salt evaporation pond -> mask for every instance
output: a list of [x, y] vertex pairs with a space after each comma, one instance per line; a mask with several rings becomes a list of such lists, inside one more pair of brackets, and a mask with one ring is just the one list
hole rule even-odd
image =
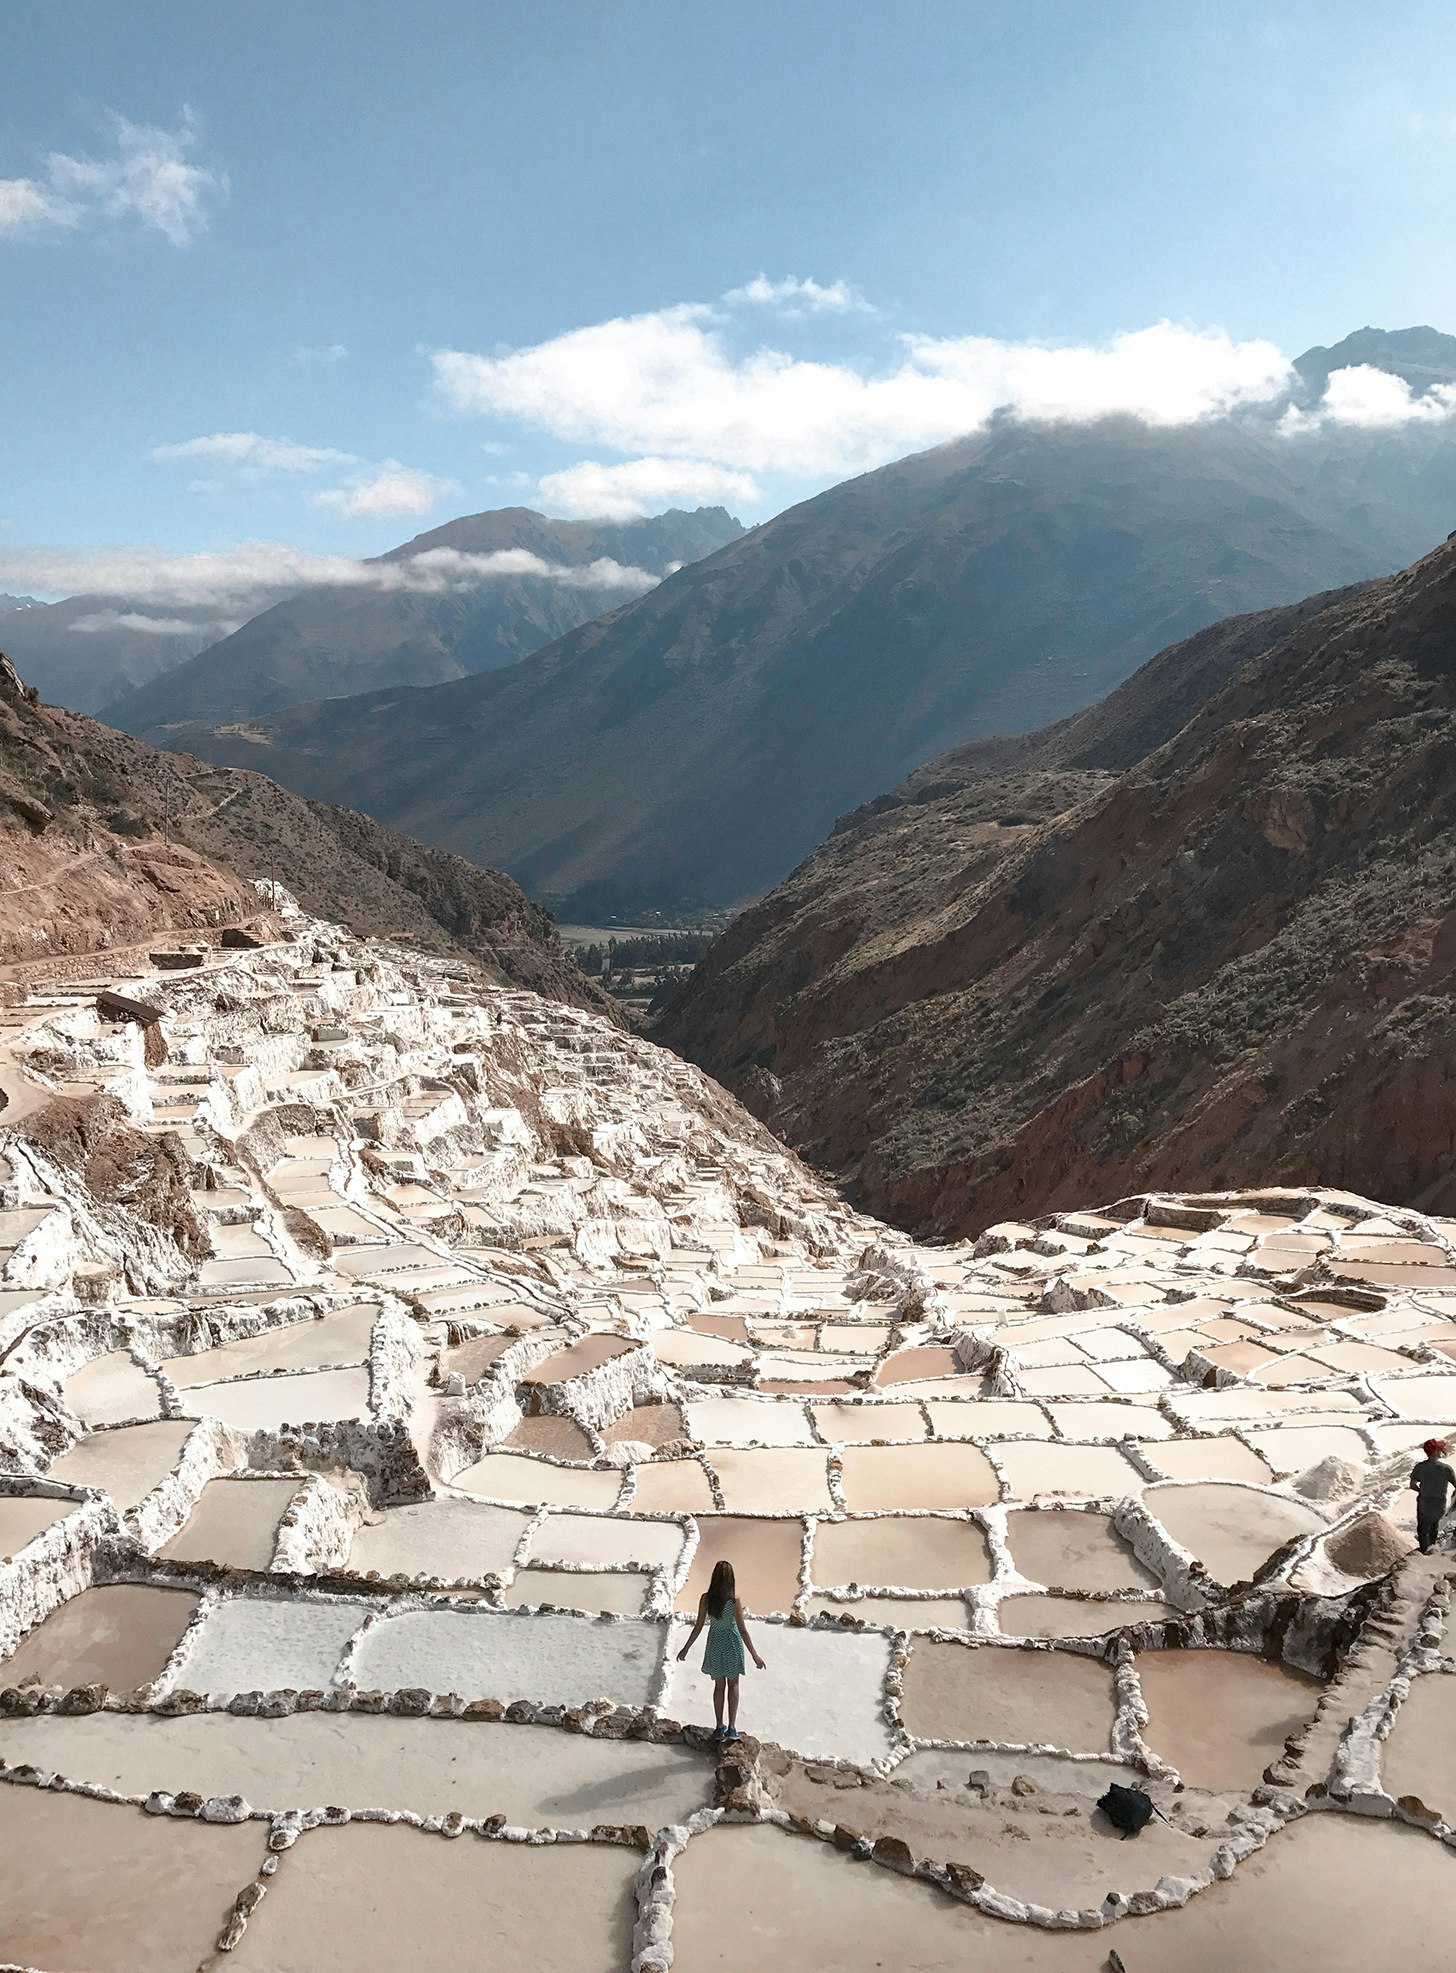
[[99, 1683], [117, 1692], [129, 1692], [159, 1677], [199, 1602], [197, 1593], [134, 1583], [91, 1586], [51, 1613], [26, 1636], [12, 1656], [0, 1664], [0, 1685], [47, 1684], [65, 1689]]
[[1213, 1483], [1149, 1488], [1145, 1502], [1173, 1539], [1202, 1560], [1215, 1582], [1227, 1585], [1251, 1579], [1276, 1548], [1297, 1537], [1315, 1533], [1325, 1528], [1324, 1518], [1300, 1501], [1240, 1486]]
[[240, 1479], [221, 1478], [208, 1482], [183, 1526], [158, 1552], [176, 1562], [209, 1561], [231, 1568], [268, 1571], [274, 1555], [280, 1519], [299, 1489], [296, 1480]]
[[1286, 1737], [1295, 1733], [1311, 1716], [1319, 1699], [1319, 1684], [1283, 1666], [1241, 1652], [1213, 1650], [1172, 1650], [1139, 1654], [1136, 1665], [1149, 1718], [1143, 1734], [1149, 1746], [1179, 1772], [1186, 1785], [1247, 1794], [1260, 1785], [1264, 1768], [1282, 1754]]
[[[228, 1931], [239, 1971], [345, 1964], [607, 1966], [804, 1964], [1094, 1967], [1244, 1963], [1339, 1964], [1350, 1883], [1442, 1910], [1434, 1838], [1343, 1815], [1335, 1762], [1443, 1807], [1448, 1674], [1420, 1671], [1383, 1747], [1374, 1731], [1430, 1656], [1448, 1557], [1402, 1557], [1341, 1674], [1319, 1689], [1272, 1660], [1338, 1658], [1363, 1619], [1291, 1539], [1409, 1512], [1400, 1467], [1453, 1402], [1456, 1307], [1444, 1301], [1452, 1224], [1331, 1194], [1129, 1199], [927, 1248], [858, 1215], [687, 1065], [597, 1019], [298, 918], [286, 939], [211, 960], [200, 975], [128, 982], [161, 1009], [168, 1062], [128, 1026], [101, 1022], [88, 981], [28, 1010], [23, 1051], [0, 1023], [4, 1075], [25, 1080], [24, 1049], [64, 1051], [75, 1089], [134, 1086], [199, 1167], [191, 1195], [214, 1251], [198, 1265], [112, 1204], [100, 1245], [81, 1201], [15, 1164], [27, 1230], [56, 1212], [54, 1315], [0, 1284], [0, 1429], [24, 1495], [38, 1473], [102, 1489], [109, 1500], [10, 1503], [0, 1636], [24, 1639], [0, 1674], [0, 1788], [47, 1836], [11, 1846], [20, 1895], [0, 1887], [0, 1961], [98, 1973], [116, 1913], [148, 1966], [211, 1964], [237, 1892], [268, 1894]], [[1058, 1912], [1226, 1868], [1224, 1845], [1263, 1836], [1265, 1792], [1280, 1811], [1322, 1804], [1179, 1913], [1081, 1932], [1000, 1924], [884, 1867], [922, 1856]], [[676, 1652], [716, 1560], [731, 1560], [767, 1666], [746, 1673], [741, 1720], [752, 1740], [713, 1770], [711, 1680]], [[647, 1861], [653, 1833], [725, 1798], [738, 1816], [774, 1802], [879, 1852], [863, 1864], [779, 1828], [704, 1827]], [[1090, 1806], [1143, 1734], [1162, 1820], [1124, 1846]], [[270, 1811], [338, 1809], [263, 1866], [263, 1828], [189, 1818], [191, 1800], [236, 1792]], [[1160, 1571], [1179, 1601], [1216, 1607], [1114, 1675], [1112, 1633], [1165, 1615]], [[1145, 1567], [1112, 1524], [1141, 1525], [1141, 1500], [1210, 1572], [1191, 1579], [1144, 1529]], [[393, 1814], [506, 1818], [505, 1842], [356, 1820]], [[66, 1794], [75, 1786], [183, 1794], [166, 1816]], [[1325, 1519], [1304, 1470], [1332, 1451], [1350, 1463]], [[1269, 1883], [1304, 1916], [1296, 1939], [1278, 1912], [1241, 1934]], [[336, 1243], [299, 1242], [278, 1200], [304, 1207]], [[1353, 1265], [1364, 1286], [1325, 1289], [1300, 1311], [1299, 1279], [1336, 1280]], [[129, 1710], [33, 1688], [111, 1685]], [[1266, 1592], [1218, 1607], [1278, 1549]], [[20, 1797], [26, 1759], [63, 1777]], [[178, 1076], [205, 1100], [179, 1124]], [[1329, 1880], [1306, 1898], [1302, 1854]], [[676, 1875], [675, 1937], [659, 1894]]]
[[968, 1965], [988, 1973], [1104, 1973], [1113, 1947], [1131, 1970], [1145, 1965], [1151, 1973], [1228, 1973], [1231, 1967], [1279, 1968], [1281, 1973], [1359, 1973], [1425, 1961], [1432, 1940], [1456, 1927], [1456, 1870], [1437, 1844], [1398, 1826], [1321, 1814], [1296, 1823], [1235, 1872], [1179, 1909], [1089, 1933], [1046, 1931], [998, 1922], [952, 1901], [926, 1897], [924, 1887], [852, 1862], [829, 1845], [757, 1828], [722, 1828], [691, 1844], [678, 1863], [674, 1940], [681, 1965], [695, 1973], [782, 1973], [786, 1966], [832, 1966], [854, 1973], [904, 1967], [916, 1973], [963, 1973]]

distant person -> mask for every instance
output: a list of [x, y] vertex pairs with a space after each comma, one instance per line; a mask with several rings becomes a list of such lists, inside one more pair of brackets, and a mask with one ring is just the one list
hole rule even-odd
[[[701, 1670], [714, 1680], [715, 1741], [732, 1742], [740, 1737], [736, 1727], [739, 1699], [739, 1681], [745, 1669], [745, 1647], [761, 1672], [766, 1666], [751, 1640], [741, 1602], [736, 1595], [734, 1569], [728, 1560], [718, 1560], [714, 1567], [708, 1588], [700, 1598], [696, 1622], [677, 1659], [682, 1662], [706, 1624], [709, 1633]], [[725, 1698], [729, 1722], [724, 1724]]]
[[1426, 1457], [1413, 1468], [1409, 1487], [1417, 1492], [1417, 1533], [1421, 1553], [1429, 1553], [1436, 1543], [1441, 1520], [1447, 1508], [1449, 1490], [1456, 1489], [1456, 1471], [1442, 1458], [1448, 1449], [1443, 1441], [1432, 1439], [1424, 1442], [1423, 1449]]

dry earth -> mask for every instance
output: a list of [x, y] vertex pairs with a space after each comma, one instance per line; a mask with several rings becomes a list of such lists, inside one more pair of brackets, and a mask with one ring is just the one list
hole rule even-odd
[[613, 1004], [565, 955], [548, 914], [529, 902], [510, 879], [427, 847], [348, 810], [306, 802], [260, 776], [164, 752], [79, 716], [39, 703], [4, 658], [0, 658], [0, 970], [55, 971], [77, 955], [192, 937], [255, 919], [263, 904], [250, 878], [281, 882], [308, 905], [366, 934], [400, 938], [429, 951], [469, 960], [490, 978], [526, 986], [620, 1019]]

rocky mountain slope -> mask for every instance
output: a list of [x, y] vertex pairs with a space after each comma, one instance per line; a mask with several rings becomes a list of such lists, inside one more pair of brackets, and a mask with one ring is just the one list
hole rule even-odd
[[[1097, 699], [1168, 643], [1230, 613], [1262, 608], [1394, 569], [1444, 536], [1456, 507], [1456, 459], [1435, 426], [1378, 434], [1311, 420], [1291, 434], [1274, 414], [1169, 430], [1118, 420], [1073, 428], [1009, 423], [850, 481], [781, 515], [608, 618], [584, 626], [505, 673], [294, 708], [236, 731], [186, 727], [171, 740], [217, 760], [258, 767], [307, 794], [354, 803], [415, 834], [508, 869], [531, 892], [577, 915], [738, 903], [777, 882], [836, 819], [953, 743], [1054, 721]], [[1315, 381], [1342, 362], [1411, 362], [1402, 337], [1362, 331], [1358, 349], [1318, 351]]]
[[1451, 1109], [1456, 1057], [1456, 542], [1401, 574], [1299, 607], [1221, 625], [1166, 652], [1101, 705], [1047, 733], [957, 750], [845, 823], [782, 887], [729, 929], [661, 1020], [659, 1035], [706, 1066], [811, 1157], [852, 1178], [867, 1205], [922, 1232], [960, 1231], [1130, 1185], [1220, 1185], [1253, 1168], [1270, 1184], [1322, 1181], [1445, 1212], [1456, 1207]]
[[[712, 552], [744, 531], [723, 508], [676, 511], [628, 522], [552, 520], [523, 507], [465, 516], [415, 537], [370, 566], [434, 571], [438, 589], [313, 586], [275, 604], [140, 690], [113, 695], [102, 716], [131, 731], [162, 740], [179, 722], [244, 720], [294, 703], [400, 684], [425, 685], [507, 667], [582, 623], [641, 594], [645, 581]], [[534, 556], [550, 573], [510, 567], [470, 572], [455, 557]], [[67, 699], [36, 674], [45, 696]]]
[[7, 659], [0, 663], [0, 964], [21, 965], [99, 949], [119, 949], [169, 933], [198, 935], [257, 917], [261, 903], [250, 879], [271, 879], [363, 934], [399, 939], [431, 952], [472, 959], [492, 977], [618, 1017], [613, 1003], [565, 956], [547, 913], [527, 901], [511, 879], [409, 840], [363, 816], [302, 800], [262, 778], [157, 750], [84, 717], [36, 703]]

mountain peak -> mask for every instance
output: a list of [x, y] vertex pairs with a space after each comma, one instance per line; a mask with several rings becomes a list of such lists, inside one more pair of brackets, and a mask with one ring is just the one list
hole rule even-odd
[[1315, 346], [1294, 359], [1294, 368], [1314, 398], [1322, 394], [1333, 371], [1356, 366], [1368, 366], [1399, 377], [1419, 396], [1436, 384], [1456, 382], [1456, 338], [1425, 324], [1391, 331], [1368, 325], [1349, 334], [1333, 346]]

